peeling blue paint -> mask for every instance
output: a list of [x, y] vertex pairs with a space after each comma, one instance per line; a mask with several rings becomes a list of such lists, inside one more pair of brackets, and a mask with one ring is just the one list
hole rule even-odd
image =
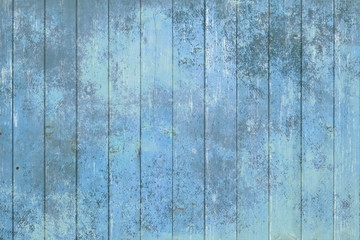
[[360, 5], [358, 0], [339, 1], [279, 0], [172, 0], [104, 0], [1, 0], [0, 6], [0, 239], [95, 239], [171, 239], [176, 240], [287, 239], [356, 240], [360, 238], [360, 39]]

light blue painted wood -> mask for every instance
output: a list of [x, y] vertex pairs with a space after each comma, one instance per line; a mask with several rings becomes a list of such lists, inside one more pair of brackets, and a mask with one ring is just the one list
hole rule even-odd
[[141, 229], [142, 239], [152, 240], [155, 239], [170, 239], [172, 235], [172, 126], [172, 2], [163, 0], [143, 0], [141, 8], [141, 30], [142, 34], [141, 43], [141, 153]]
[[173, 51], [174, 55], [173, 70], [174, 92], [173, 112], [174, 116], [173, 127], [174, 131], [173, 140], [174, 173], [173, 182], [173, 239], [184, 240], [192, 239], [193, 240], [204, 239], [204, 0], [177, 0], [174, 1], [173, 20]]
[[12, 25], [13, 21], [12, 2], [11, 0], [2, 0], [0, 6], [0, 84], [0, 161], [0, 239], [12, 239], [12, 178], [13, 174], [12, 167], [12, 89], [13, 91], [12, 82], [12, 38], [13, 34]]
[[221, 2], [217, 1], [206, 1], [206, 25], [205, 42], [206, 46], [205, 50], [206, 54], [205, 97], [206, 116], [205, 143], [206, 167], [205, 182], [206, 197], [205, 202], [205, 239], [212, 240], [227, 240], [236, 239], [236, 124], [236, 2], [231, 0]]
[[95, 240], [108, 239], [108, 151], [108, 92], [109, 90], [108, 81], [108, 1], [84, 0], [78, 0], [77, 18], [78, 38], [78, 106], [77, 105], [78, 117], [77, 121], [78, 129], [78, 139], [77, 152], [78, 150], [77, 189], [78, 202], [77, 211], [78, 239]]
[[216, 1], [192, 0], [107, 0], [44, 0], [1, 0], [0, 6], [0, 239], [147, 239], [227, 239], [331, 239], [352, 240], [359, 239], [360, 145], [360, 66], [360, 6], [357, 0], [340, 1], [280, 0], [232, 0]]
[[300, 11], [301, 9], [300, 0], [293, 0], [287, 1], [275, 0], [270, 2], [270, 103], [270, 141], [270, 187], [269, 210], [270, 238], [282, 240], [301, 238], [301, 183], [300, 160], [300, 126], [301, 122], [300, 115], [300, 97], [301, 65], [300, 47], [301, 37], [300, 25], [301, 17]]
[[60, 1], [52, 0], [46, 0], [46, 12], [45, 25], [46, 29], [45, 44], [46, 47], [45, 52], [46, 56], [45, 71], [46, 92], [45, 99], [45, 150], [46, 172], [46, 205], [45, 209], [46, 217], [46, 226], [45, 233], [47, 239], [75, 239], [76, 189], [76, 74], [76, 0], [70, 0]]
[[336, 0], [335, 11], [335, 95], [335, 137], [334, 196], [335, 200], [334, 239], [341, 240], [360, 239], [359, 203], [360, 204], [359, 198], [360, 188], [359, 184], [360, 176], [360, 101], [360, 83], [359, 79], [360, 73], [360, 4], [357, 0], [341, 1]]
[[333, 235], [333, 149], [333, 55], [333, 8], [332, 1], [313, 1], [303, 0], [302, 27], [302, 53], [303, 51], [302, 74], [302, 155], [302, 239], [316, 239], [321, 240], [332, 239]]
[[110, 151], [109, 153], [110, 161], [110, 239], [140, 239], [140, 1], [126, 0], [118, 1], [110, 0], [110, 40], [109, 44], [110, 54], [110, 141]]
[[249, 0], [239, 2], [237, 16], [238, 16], [237, 35], [237, 57], [238, 101], [237, 105], [238, 113], [238, 189], [238, 239], [268, 239], [268, 147], [268, 30], [269, 26], [268, 11], [268, 1], [255, 1]]
[[14, 175], [14, 239], [18, 240], [23, 239], [44, 239], [44, 2], [32, 0], [15, 0], [14, 5], [14, 80], [13, 90], [14, 92], [14, 110], [13, 114], [14, 128]]

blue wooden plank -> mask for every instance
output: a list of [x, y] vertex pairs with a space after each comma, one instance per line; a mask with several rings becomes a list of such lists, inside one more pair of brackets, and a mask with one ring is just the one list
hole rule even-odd
[[173, 52], [174, 56], [173, 69], [174, 92], [173, 113], [173, 127], [174, 131], [173, 142], [174, 171], [173, 186], [173, 238], [186, 240], [191, 239], [195, 240], [204, 238], [204, 24], [204, 0], [191, 0], [185, 1], [179, 0], [175, 0], [173, 14]]
[[108, 1], [86, 0], [78, 0], [77, 18], [78, 44], [78, 106], [77, 105], [78, 117], [77, 121], [78, 129], [78, 156], [77, 183], [78, 205], [77, 209], [78, 231], [78, 239], [84, 239], [88, 240], [93, 239], [99, 240], [108, 238], [108, 146], [108, 93], [109, 89], [108, 82]]
[[268, 14], [268, 1], [259, 1], [247, 0], [245, 1], [240, 1], [238, 7], [237, 44], [238, 48], [237, 52], [238, 104], [238, 131], [238, 239], [268, 239], [268, 125], [268, 29], [269, 25]]
[[161, 0], [143, 0], [141, 8], [141, 31], [142, 33], [141, 44], [141, 155], [141, 229], [142, 239], [164, 239], [171, 238], [172, 232], [172, 116], [172, 5], [171, 1]]
[[206, 23], [205, 42], [206, 46], [205, 65], [206, 72], [205, 81], [205, 100], [206, 113], [205, 144], [206, 166], [205, 180], [206, 184], [205, 188], [206, 192], [205, 207], [205, 239], [227, 240], [236, 239], [236, 145], [236, 51], [236, 2], [231, 0], [225, 1], [206, 1]]
[[140, 1], [127, 0], [115, 1], [111, 0], [109, 17], [110, 19], [110, 40], [109, 45], [110, 53], [110, 114], [110, 150], [109, 154], [110, 166], [110, 239], [140, 239]]
[[300, 102], [301, 60], [300, 51], [301, 33], [300, 29], [301, 13], [300, 0], [293, 0], [287, 1], [275, 0], [270, 2], [270, 79], [270, 117], [270, 151], [270, 185], [269, 210], [270, 238], [279, 239], [301, 239], [301, 196], [300, 147], [300, 126], [301, 122], [300, 115]]
[[303, 0], [302, 5], [303, 12], [302, 17], [303, 64], [302, 71], [303, 80], [302, 83], [302, 197], [303, 201], [302, 206], [302, 235], [303, 239], [315, 239], [324, 240], [333, 238], [333, 232], [332, 230], [333, 222], [333, 110], [333, 8], [332, 1], [315, 1]]
[[13, 30], [12, 25], [13, 21], [12, 2], [11, 0], [5, 0], [0, 2], [0, 85], [0, 162], [0, 239], [12, 239], [12, 182], [13, 170], [12, 163], [12, 89], [13, 91], [12, 82], [12, 42]]
[[359, 79], [360, 73], [360, 5], [358, 0], [349, 0], [347, 1], [335, 1], [335, 57], [334, 59], [335, 69], [335, 136], [334, 197], [335, 202], [334, 229], [334, 239], [348, 240], [356, 239], [360, 239], [360, 234], [359, 207], [360, 203], [359, 198], [360, 188], [359, 184], [360, 176], [360, 106], [360, 83]]
[[75, 239], [75, 207], [76, 201], [75, 197], [76, 187], [76, 90], [76, 5], [76, 0], [67, 0], [61, 1], [51, 0], [47, 0], [46, 5], [45, 28], [46, 26], [45, 47], [46, 60], [45, 67], [45, 80], [46, 84], [45, 107], [45, 150], [46, 172], [46, 214], [45, 223], [46, 227], [45, 232], [47, 239]]
[[33, 0], [15, 0], [14, 5], [14, 80], [13, 90], [14, 92], [14, 127], [13, 131], [14, 143], [14, 198], [14, 239], [40, 239], [44, 238], [44, 2]]

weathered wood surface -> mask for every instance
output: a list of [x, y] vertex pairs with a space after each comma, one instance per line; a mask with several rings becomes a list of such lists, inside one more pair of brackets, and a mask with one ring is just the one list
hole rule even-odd
[[105, 0], [0, 0], [0, 240], [16, 239], [95, 239], [165, 239], [184, 240], [279, 239], [358, 240], [360, 234], [360, 0], [311, 1], [307, 0], [171, 0]]
[[140, 131], [140, 1], [126, 0], [109, 0], [109, 68], [110, 99], [109, 120], [109, 152], [110, 190], [109, 194], [110, 200], [110, 214], [109, 218], [110, 224], [110, 239], [139, 239], [140, 233]]
[[359, 222], [360, 208], [359, 209], [360, 187], [359, 183], [360, 175], [360, 70], [360, 5], [358, 1], [354, 0], [347, 1], [335, 1], [335, 16], [334, 27], [335, 33], [334, 58], [335, 78], [334, 93], [335, 97], [334, 122], [335, 126], [334, 145], [334, 193], [334, 239], [342, 239], [347, 240], [360, 238]]
[[108, 33], [108, 1], [86, 0], [77, 0], [77, 7], [77, 120], [77, 212], [77, 238], [87, 240], [91, 239], [96, 240], [108, 239], [109, 233], [109, 138], [109, 99], [108, 44], [109, 40]]
[[269, 154], [269, 172], [270, 176], [269, 195], [269, 234], [271, 239], [301, 239], [301, 22], [301, 0], [295, 0], [285, 1], [279, 0], [270, 1], [269, 17], [270, 19], [269, 46]]
[[269, 93], [268, 83], [269, 71], [268, 41], [269, 19], [268, 13], [269, 9], [268, 2], [260, 0], [256, 1], [250, 0], [240, 2], [237, 8], [237, 102], [237, 154], [238, 158], [237, 171], [238, 180], [237, 185], [237, 223], [238, 239], [268, 239], [269, 234], [268, 223], [269, 214], [268, 193], [269, 174], [268, 149], [268, 136], [269, 131], [268, 127], [269, 113], [268, 101]]
[[333, 235], [333, 212], [328, 210], [333, 208], [333, 152], [334, 148], [333, 141], [333, 92], [334, 88], [333, 51], [333, 5], [331, 1], [308, 1], [306, 0], [302, 2], [302, 43], [302, 129], [302, 229], [302, 239], [316, 239], [321, 240], [332, 239]]
[[214, 240], [229, 240], [236, 239], [236, 146], [236, 2], [231, 0], [223, 1], [207, 1], [205, 5], [205, 115], [205, 215], [205, 239]]
[[13, 126], [12, 115], [13, 111], [12, 104], [13, 83], [12, 81], [13, 67], [12, 60], [13, 54], [12, 50], [13, 12], [12, 10], [13, 6], [12, 0], [2, 1], [0, 5], [0, 67], [0, 146], [0, 239], [11, 239], [13, 228], [12, 214], [13, 210], [12, 199], [13, 194], [12, 181], [13, 173], [12, 168], [12, 145], [13, 133], [12, 135]]
[[172, 88], [172, 2], [167, 0], [142, 0], [141, 5], [141, 99], [141, 195], [141, 231], [142, 239], [171, 239], [172, 235], [172, 211], [173, 207], [172, 196], [172, 172], [173, 168], [172, 161], [172, 142], [173, 134], [172, 123], [173, 119], [172, 108], [173, 97]]
[[61, 2], [53, 0], [46, 2], [45, 28], [45, 122], [45, 156], [46, 166], [45, 191], [46, 195], [45, 210], [45, 234], [47, 239], [57, 239], [61, 238], [74, 239], [76, 235], [75, 227], [76, 221], [76, 136], [76, 35], [76, 6], [75, 1], [69, 0]]
[[44, 35], [44, 2], [33, 0], [19, 0], [13, 2], [13, 22], [13, 80], [13, 168], [6, 171], [13, 171], [13, 235], [14, 239], [42, 239], [45, 235], [44, 227], [45, 213], [45, 160], [44, 156], [45, 152], [44, 146], [45, 136], [45, 114], [44, 110], [45, 102], [45, 83], [44, 79], [45, 73], [44, 69], [45, 63], [44, 58], [45, 54]]
[[204, 233], [204, 163], [204, 119], [205, 121], [204, 108], [204, 0], [175, 0], [173, 7], [173, 239], [183, 240], [188, 239], [203, 239]]

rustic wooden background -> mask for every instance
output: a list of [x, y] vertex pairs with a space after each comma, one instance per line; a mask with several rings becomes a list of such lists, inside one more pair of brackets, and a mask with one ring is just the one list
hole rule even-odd
[[0, 232], [0, 239], [48, 240], [65, 239], [100, 240], [104, 239], [243, 240], [332, 240], [360, 240], [360, 0], [0, 0]]

